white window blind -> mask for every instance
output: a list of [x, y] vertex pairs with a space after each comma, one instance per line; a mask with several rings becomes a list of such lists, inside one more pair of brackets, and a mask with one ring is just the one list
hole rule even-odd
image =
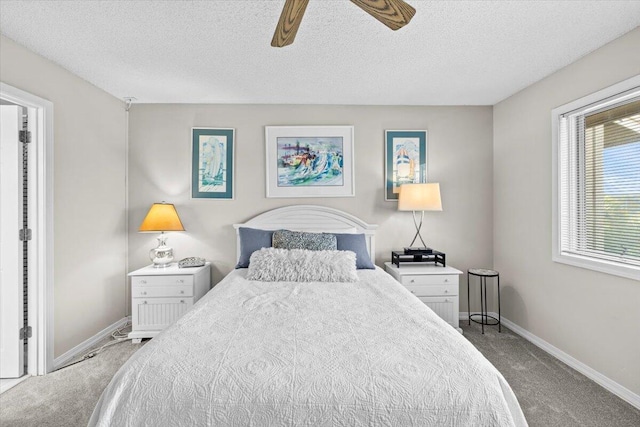
[[573, 256], [607, 264], [628, 267], [640, 272], [640, 89], [636, 87], [628, 91], [575, 108], [557, 115], [558, 197], [557, 238], [560, 256]]

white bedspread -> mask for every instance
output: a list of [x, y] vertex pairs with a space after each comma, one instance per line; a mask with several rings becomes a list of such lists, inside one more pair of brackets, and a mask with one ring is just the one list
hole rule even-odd
[[361, 280], [355, 283], [315, 283], [255, 282], [245, 280], [246, 270], [233, 271], [178, 321], [144, 346], [118, 371], [98, 402], [89, 426], [469, 426], [523, 426], [526, 422], [513, 392], [500, 373], [462, 336], [380, 269], [357, 271]]

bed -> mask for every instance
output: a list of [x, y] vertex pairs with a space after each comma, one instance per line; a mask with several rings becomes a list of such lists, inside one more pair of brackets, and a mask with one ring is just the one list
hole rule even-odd
[[[233, 270], [179, 320], [145, 345], [119, 370], [103, 393], [90, 420], [89, 426], [501, 426], [527, 426], [514, 394], [504, 378], [467, 340], [382, 270], [377, 268], [358, 271], [354, 282], [270, 282], [247, 280], [251, 267]], [[375, 255], [375, 227], [341, 211], [317, 206], [297, 206], [273, 210], [237, 226], [270, 229], [286, 228], [306, 231], [354, 232], [364, 234], [368, 252]]]

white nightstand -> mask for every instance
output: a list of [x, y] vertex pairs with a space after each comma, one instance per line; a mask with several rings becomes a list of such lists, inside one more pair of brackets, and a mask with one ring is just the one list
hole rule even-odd
[[127, 274], [131, 279], [132, 317], [132, 331], [129, 335], [133, 343], [139, 343], [142, 338], [152, 338], [183, 315], [199, 299], [211, 288], [210, 263], [206, 262], [205, 266], [190, 268], [179, 268], [176, 263], [164, 268], [145, 267]]
[[460, 332], [463, 332], [459, 326], [459, 276], [462, 272], [449, 266], [445, 267], [428, 264], [413, 265], [409, 264], [401, 264], [400, 268], [387, 261], [385, 265], [385, 270], [410, 291], [444, 320]]

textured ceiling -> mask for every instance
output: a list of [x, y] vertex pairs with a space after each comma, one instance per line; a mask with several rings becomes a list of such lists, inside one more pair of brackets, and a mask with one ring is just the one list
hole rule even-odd
[[409, 105], [492, 105], [640, 25], [640, 1], [409, 1], [418, 11], [409, 25], [394, 33], [347, 0], [311, 0], [293, 45], [280, 49], [269, 46], [284, 0], [229, 1], [0, 1], [0, 31], [6, 36], [49, 59], [117, 97], [133, 96], [142, 103], [263, 103]]

